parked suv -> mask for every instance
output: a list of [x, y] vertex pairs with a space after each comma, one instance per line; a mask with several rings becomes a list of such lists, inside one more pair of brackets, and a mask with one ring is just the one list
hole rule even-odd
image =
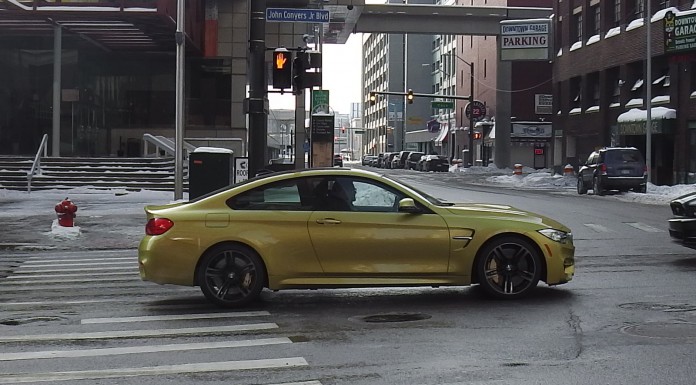
[[578, 194], [585, 194], [588, 189], [592, 189], [595, 195], [602, 195], [609, 190], [619, 190], [624, 193], [630, 189], [636, 192], [645, 193], [647, 184], [647, 169], [641, 153], [635, 147], [612, 147], [601, 149], [590, 154], [586, 163], [580, 167], [578, 172], [577, 189]]

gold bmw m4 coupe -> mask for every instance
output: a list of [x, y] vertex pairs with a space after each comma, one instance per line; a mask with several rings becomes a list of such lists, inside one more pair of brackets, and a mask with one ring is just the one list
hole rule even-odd
[[206, 298], [222, 307], [237, 307], [245, 305], [257, 298], [264, 287], [272, 290], [295, 289], [409, 286], [459, 286], [480, 284], [486, 294], [496, 298], [518, 298], [526, 295], [535, 288], [540, 280], [551, 286], [570, 282], [574, 273], [574, 247], [570, 229], [551, 219], [507, 206], [483, 204], [458, 204], [441, 201], [405, 184], [377, 173], [355, 169], [325, 168], [267, 174], [211, 193], [188, 202], [144, 207], [147, 215], [146, 233], [139, 246], [139, 266], [141, 279], [161, 284], [199, 286]]

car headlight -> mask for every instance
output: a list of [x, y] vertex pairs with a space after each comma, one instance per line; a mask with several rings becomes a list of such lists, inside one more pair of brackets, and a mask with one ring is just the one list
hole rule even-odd
[[554, 229], [543, 229], [538, 231], [539, 233], [552, 240], [563, 244], [568, 243], [572, 243], [572, 233], [562, 231]]

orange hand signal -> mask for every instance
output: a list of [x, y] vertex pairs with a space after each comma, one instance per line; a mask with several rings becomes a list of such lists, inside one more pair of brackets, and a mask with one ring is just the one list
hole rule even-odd
[[287, 61], [287, 59], [284, 53], [277, 53], [276, 58], [276, 68], [281, 69], [283, 69], [285, 64]]

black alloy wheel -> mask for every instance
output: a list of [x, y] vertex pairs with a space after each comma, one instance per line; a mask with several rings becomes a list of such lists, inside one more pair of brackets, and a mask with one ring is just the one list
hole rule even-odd
[[579, 175], [577, 181], [577, 193], [581, 195], [585, 194], [587, 193], [587, 189], [582, 178], [582, 175]]
[[206, 298], [215, 304], [225, 307], [241, 307], [257, 299], [264, 286], [266, 274], [265, 267], [257, 253], [246, 246], [230, 244], [221, 244], [210, 250], [203, 256], [196, 273], [197, 282]]
[[537, 286], [542, 269], [541, 260], [537, 250], [530, 242], [522, 238], [511, 236], [498, 238], [486, 246], [480, 251], [477, 267], [479, 282], [483, 290], [490, 296], [500, 299], [517, 299], [525, 296]]
[[595, 176], [593, 179], [593, 191], [594, 195], [604, 196], [604, 191], [601, 185], [599, 177]]

